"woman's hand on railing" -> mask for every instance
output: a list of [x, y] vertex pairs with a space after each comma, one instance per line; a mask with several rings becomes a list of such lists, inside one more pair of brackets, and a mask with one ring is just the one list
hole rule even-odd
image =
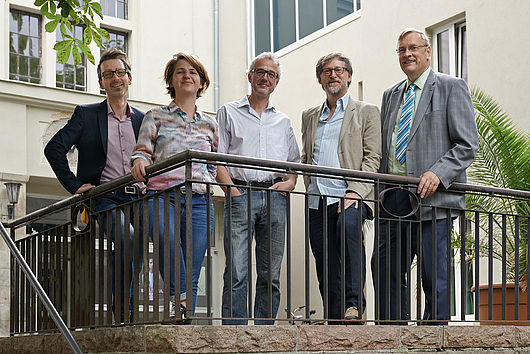
[[135, 180], [139, 182], [146, 182], [145, 175], [146, 177], [145, 167], [149, 165], [150, 164], [143, 159], [141, 158], [136, 158], [133, 163], [133, 167], [131, 169], [131, 173]]
[[93, 188], [95, 188], [95, 185], [87, 183], [88, 184], [85, 184], [81, 185], [75, 193], [76, 194], [81, 194], [90, 190]]

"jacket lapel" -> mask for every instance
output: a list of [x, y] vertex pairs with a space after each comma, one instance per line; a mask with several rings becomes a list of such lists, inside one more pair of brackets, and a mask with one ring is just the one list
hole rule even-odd
[[429, 74], [424, 87], [424, 92], [422, 92], [419, 104], [413, 120], [409, 140], [413, 138], [414, 135], [425, 116], [425, 113], [431, 101], [436, 82], [435, 77], [435, 73], [431, 70], [430, 74]]
[[101, 139], [104, 152], [105, 155], [107, 155], [108, 133], [108, 119], [107, 104], [107, 100], [105, 100], [100, 104], [99, 108], [97, 112], [97, 116]]
[[353, 118], [354, 116], [355, 106], [354, 101], [350, 98], [349, 97], [347, 106], [344, 115], [344, 117], [339, 136], [339, 147], [342, 140], [346, 133], [346, 132], [350, 131], [349, 127], [352, 123]]
[[325, 105], [323, 104], [320, 109], [313, 114], [310, 118], [310, 125], [311, 123], [310, 130], [311, 138], [309, 142], [308, 151], [310, 151], [309, 157], [309, 161], [312, 161], [313, 156], [313, 152], [315, 140], [316, 132], [318, 124], [319, 118], [321, 115]]
[[390, 99], [390, 104], [389, 109], [390, 115], [388, 119], [388, 123], [385, 140], [387, 145], [386, 147], [386, 151], [389, 151], [392, 139], [392, 135], [394, 131], [394, 128], [396, 124], [396, 120], [398, 115], [398, 111], [403, 97], [407, 81], [405, 80], [392, 91]]
[[135, 140], [139, 139], [138, 138], [139, 131], [142, 121], [142, 119], [138, 112], [136, 111], [131, 107], [131, 118], [134, 132], [135, 136]]

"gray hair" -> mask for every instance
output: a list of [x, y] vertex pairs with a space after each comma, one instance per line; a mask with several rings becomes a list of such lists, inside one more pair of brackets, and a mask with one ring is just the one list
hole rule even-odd
[[253, 59], [249, 67], [248, 72], [249, 73], [251, 73], [254, 69], [256, 64], [259, 60], [266, 59], [271, 60], [277, 65], [278, 69], [278, 79], [280, 79], [282, 71], [282, 68], [280, 63], [277, 57], [271, 52], [263, 52]]
[[317, 79], [320, 79], [320, 77], [323, 71], [324, 66], [329, 62], [334, 59], [337, 59], [344, 62], [345, 64], [346, 70], [347, 70], [349, 74], [353, 76], [353, 72], [352, 65], [350, 59], [343, 55], [342, 53], [338, 52], [333, 52], [335, 53], [330, 53], [324, 56], [319, 59], [316, 65], [316, 75]]
[[414, 28], [406, 28], [400, 33], [397, 43], [399, 47], [399, 43], [407, 34], [411, 33], [415, 33], [419, 34], [421, 38], [424, 42], [424, 46], [425, 45], [429, 47], [431, 46], [430, 41], [426, 34], [422, 31]]

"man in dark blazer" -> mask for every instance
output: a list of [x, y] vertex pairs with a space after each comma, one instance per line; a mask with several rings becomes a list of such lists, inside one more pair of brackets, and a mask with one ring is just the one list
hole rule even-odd
[[[421, 178], [417, 188], [392, 189], [385, 193], [380, 215], [378, 247], [374, 247], [372, 270], [376, 292], [376, 318], [383, 320], [410, 320], [410, 267], [413, 257], [420, 255], [422, 276], [421, 281], [425, 295], [424, 320], [431, 320], [430, 324], [445, 324], [450, 315], [449, 297], [448, 248], [453, 220], [465, 206], [465, 194], [444, 192], [454, 182], [466, 182], [466, 169], [473, 161], [478, 145], [478, 137], [473, 107], [467, 85], [462, 79], [434, 72], [430, 67], [431, 46], [427, 37], [421, 30], [406, 29], [399, 36], [397, 49], [400, 65], [407, 78], [385, 91], [383, 95], [381, 110], [382, 138], [383, 142], [380, 172]], [[401, 223], [396, 223], [395, 214], [405, 218]], [[386, 288], [389, 280], [390, 288]]]
[[[373, 184], [356, 181], [304, 176], [304, 180], [308, 193], [314, 194], [308, 197], [310, 225], [309, 237], [315, 261], [320, 293], [325, 303], [327, 298], [327, 317], [331, 319], [362, 320], [365, 307], [364, 290], [366, 262], [364, 239], [361, 231], [364, 220], [373, 218], [373, 207], [369, 201], [373, 199]], [[302, 112], [302, 163], [324, 166], [374, 172], [378, 171], [381, 155], [381, 143], [379, 111], [375, 105], [353, 99], [348, 93], [353, 71], [350, 60], [340, 53], [331, 53], [319, 59], [316, 66], [316, 77], [326, 94], [326, 102]], [[345, 263], [345, 298], [342, 300], [341, 263]], [[341, 241], [341, 233], [343, 221], [345, 233], [345, 246]], [[345, 258], [341, 257], [343, 247], [345, 251]], [[327, 270], [327, 288], [324, 284]], [[327, 219], [327, 232], [323, 229]], [[327, 266], [325, 252], [327, 242]], [[340, 320], [329, 323], [340, 324]], [[325, 199], [318, 194], [329, 196]], [[344, 196], [344, 206], [340, 205]]]
[[[97, 68], [100, 87], [106, 91], [107, 99], [100, 103], [76, 106], [72, 116], [65, 126], [55, 134], [46, 146], [44, 152], [53, 170], [61, 184], [72, 194], [80, 194], [93, 188], [98, 185], [124, 175], [130, 172], [130, 157], [136, 141], [144, 113], [130, 106], [127, 101], [128, 95], [128, 88], [132, 81], [131, 68], [126, 54], [117, 49], [112, 49], [103, 53]], [[103, 211], [133, 200], [138, 197], [141, 189], [137, 186], [128, 186], [99, 197], [96, 201], [96, 211]], [[77, 175], [70, 170], [66, 155], [73, 146], [78, 150]], [[111, 235], [114, 240], [116, 215], [114, 209]], [[123, 301], [121, 301], [122, 307], [121, 314], [123, 323]], [[123, 215], [121, 215], [121, 223], [123, 231]], [[113, 292], [114, 290], [114, 266], [113, 268]], [[123, 255], [121, 255], [121, 262], [123, 270]], [[124, 232], [121, 232], [123, 244]]]

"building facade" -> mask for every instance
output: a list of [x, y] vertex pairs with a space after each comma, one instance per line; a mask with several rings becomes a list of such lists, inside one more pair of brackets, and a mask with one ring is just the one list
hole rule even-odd
[[[110, 34], [109, 47], [118, 46], [128, 53], [131, 61], [133, 81], [130, 91], [130, 103], [143, 110], [170, 102], [163, 84], [163, 68], [172, 54], [182, 51], [197, 55], [209, 71], [212, 83], [206, 95], [198, 101], [199, 109], [214, 113], [221, 104], [241, 98], [249, 90], [245, 72], [253, 57], [263, 51], [275, 51], [283, 65], [283, 74], [272, 99], [275, 106], [291, 118], [300, 143], [301, 110], [321, 103], [325, 96], [315, 77], [315, 64], [322, 55], [334, 51], [341, 51], [353, 61], [354, 73], [349, 93], [353, 97], [379, 105], [384, 90], [405, 77], [399, 66], [395, 50], [398, 33], [408, 26], [427, 31], [432, 43], [432, 65], [435, 70], [464, 78], [471, 87], [477, 86], [494, 97], [523, 130], [530, 131], [530, 110], [525, 93], [530, 91], [529, 70], [526, 64], [530, 56], [530, 46], [524, 45], [528, 29], [526, 16], [530, 11], [530, 3], [523, 0], [509, 0], [501, 3], [478, 0], [395, 1], [327, 0], [246, 0], [231, 1], [209, 0], [101, 0], [104, 16], [99, 22]], [[14, 180], [23, 184], [15, 214], [19, 217], [68, 195], [57, 181], [43, 154], [45, 143], [68, 119], [76, 105], [101, 101], [104, 97], [97, 82], [96, 67], [83, 59], [82, 65], [58, 64], [53, 46], [61, 34], [45, 32], [46, 20], [30, 0], [1, 0], [0, 5], [0, 111], [0, 184], [0, 217], [7, 221], [7, 195], [3, 182]], [[0, 335], [9, 335], [9, 252], [2, 242], [0, 249]], [[224, 265], [222, 246], [222, 227], [216, 227], [216, 234], [215, 279], [220, 279]], [[293, 226], [303, 221], [303, 203], [295, 204], [292, 210]], [[293, 279], [293, 289], [301, 289], [292, 304], [300, 306], [303, 296], [303, 279]], [[294, 244], [303, 245], [303, 229], [293, 229]], [[214, 313], [219, 313], [220, 293], [219, 288], [214, 295]], [[303, 257], [304, 251], [302, 246], [293, 248], [293, 258]], [[372, 232], [367, 232], [367, 253], [371, 254]], [[91, 48], [98, 62], [100, 49], [92, 44]], [[216, 208], [216, 218], [222, 223], [222, 208]], [[82, 36], [82, 27], [74, 29], [74, 36]], [[311, 294], [313, 299], [319, 299], [316, 285]], [[216, 190], [219, 199], [216, 205], [222, 206], [222, 193]], [[60, 222], [56, 220], [46, 220], [43, 224]], [[70, 161], [75, 166], [75, 150]], [[296, 188], [303, 191], [301, 179]], [[373, 292], [368, 280], [367, 293]]]

